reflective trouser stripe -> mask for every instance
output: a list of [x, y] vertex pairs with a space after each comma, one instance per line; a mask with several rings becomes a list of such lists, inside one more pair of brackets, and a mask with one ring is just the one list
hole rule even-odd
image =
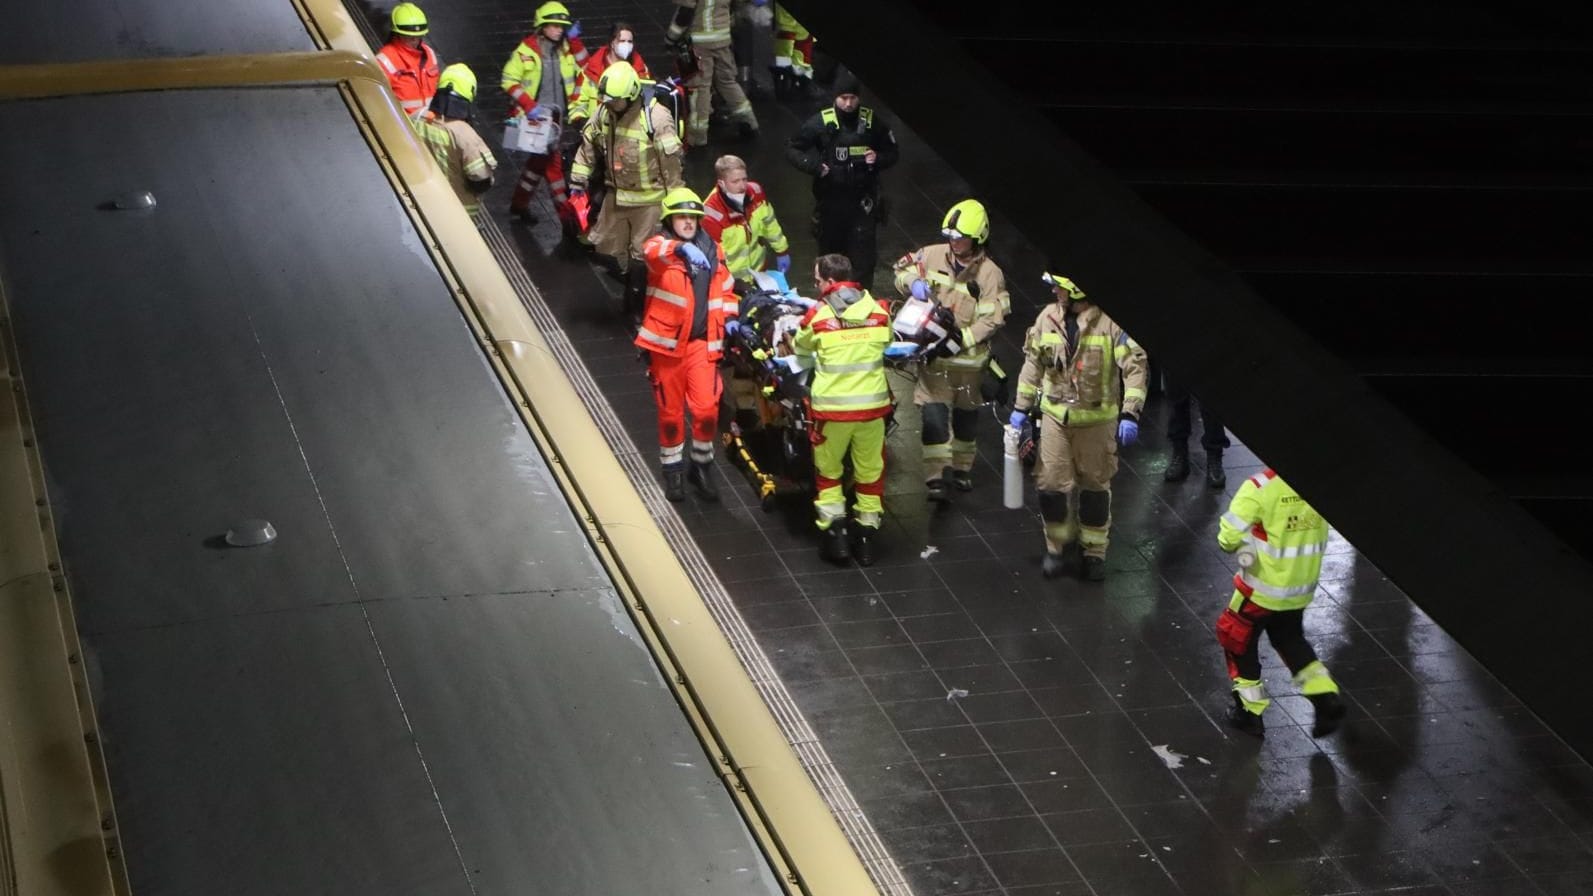
[[1300, 689], [1302, 694], [1308, 697], [1331, 693], [1339, 693], [1340, 688], [1325, 666], [1319, 659], [1307, 665], [1294, 674], [1293, 681]]
[[710, 463], [714, 460], [714, 443], [710, 441], [702, 441], [694, 438], [691, 442], [691, 460], [695, 463], [703, 464]]
[[673, 465], [678, 466], [684, 462], [685, 447], [684, 443], [673, 445], [660, 447], [660, 459], [663, 466], [667, 468]]
[[1262, 714], [1270, 704], [1264, 683], [1259, 680], [1237, 678], [1233, 680], [1233, 690], [1246, 710], [1258, 715]]
[[972, 440], [963, 440], [954, 438], [950, 444], [950, 455], [952, 459], [952, 468], [959, 470], [971, 470], [973, 461], [976, 455], [977, 443]]

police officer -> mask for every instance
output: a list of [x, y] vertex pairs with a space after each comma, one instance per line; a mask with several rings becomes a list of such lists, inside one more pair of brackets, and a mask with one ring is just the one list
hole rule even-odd
[[1147, 360], [1145, 352], [1069, 278], [1048, 271], [1042, 278], [1053, 290], [1056, 302], [1041, 310], [1025, 337], [1024, 360], [1009, 426], [1019, 430], [1036, 404], [1041, 412], [1038, 465], [1036, 480], [1046, 545], [1043, 573], [1048, 579], [1076, 570], [1088, 581], [1103, 581], [1111, 517], [1111, 482], [1118, 468], [1117, 445], [1133, 444], [1138, 438], [1138, 420], [1146, 398]]
[[1010, 299], [1001, 268], [985, 254], [990, 232], [989, 216], [982, 204], [969, 198], [950, 208], [942, 223], [943, 240], [903, 256], [894, 265], [895, 287], [901, 295], [936, 302], [954, 313], [960, 349], [956, 354], [931, 360], [919, 369], [913, 402], [921, 409], [924, 476], [930, 500], [944, 501], [950, 498], [945, 476], [949, 467], [952, 485], [964, 492], [972, 489], [971, 471], [976, 454], [976, 431], [983, 400], [980, 388], [982, 374], [990, 359], [989, 341], [1010, 313]]
[[814, 229], [818, 254], [841, 253], [850, 258], [854, 279], [866, 288], [871, 286], [877, 259], [876, 227], [883, 214], [878, 173], [896, 164], [900, 151], [888, 125], [877, 111], [861, 105], [859, 80], [849, 72], [836, 76], [834, 104], [812, 115], [789, 141], [786, 158], [796, 167], [813, 177]]

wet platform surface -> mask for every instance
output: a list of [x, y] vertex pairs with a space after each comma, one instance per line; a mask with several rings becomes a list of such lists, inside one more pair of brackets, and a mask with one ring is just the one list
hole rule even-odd
[[[1306, 629], [1346, 693], [1352, 712], [1342, 731], [1318, 742], [1309, 736], [1310, 710], [1273, 654], [1264, 653], [1265, 680], [1276, 698], [1264, 742], [1228, 732], [1221, 722], [1229, 688], [1211, 625], [1229, 596], [1233, 565], [1215, 546], [1216, 520], [1234, 489], [1262, 464], [1238, 442], [1226, 455], [1227, 493], [1206, 489], [1197, 470], [1184, 484], [1163, 484], [1165, 406], [1153, 396], [1139, 445], [1125, 450], [1115, 492], [1108, 581], [1044, 581], [1038, 570], [1043, 545], [1031, 490], [1024, 511], [1000, 507], [998, 421], [985, 420], [975, 489], [940, 511], [928, 505], [918, 474], [918, 431], [906, 379], [895, 380], [900, 422], [890, 438], [882, 556], [872, 568], [837, 568], [818, 559], [810, 507], [794, 498], [765, 513], [750, 487], [732, 477], [718, 505], [690, 496], [678, 511], [916, 894], [1147, 894], [1374, 894], [1549, 896], [1593, 892], [1593, 770], [1350, 545], [1336, 538]], [[609, 402], [644, 458], [656, 443], [652, 395], [616, 308], [617, 284], [561, 239], [544, 195], [534, 227], [510, 221], [505, 212], [521, 158], [505, 158], [487, 208], [523, 252], [525, 266]], [[760, 101], [757, 141], [717, 143], [688, 157], [688, 184], [706, 194], [718, 152], [741, 154], [768, 192], [793, 244], [794, 275], [811, 269], [808, 181], [783, 160], [784, 141], [813, 107]], [[481, 131], [495, 145], [502, 94], [487, 87], [530, 19], [523, 3], [426, 3], [443, 62], [468, 61], [483, 80]], [[934, 238], [944, 208], [964, 197], [962, 181], [898, 123], [903, 161], [885, 177], [894, 217], [880, 232], [881, 290], [889, 260]], [[996, 216], [992, 255], [1007, 271], [1015, 306], [999, 350], [1008, 358], [1046, 294], [1038, 281], [1042, 259]], [[642, 52], [659, 61], [667, 4], [602, 3], [573, 7], [595, 42], [617, 15], [637, 24]]]

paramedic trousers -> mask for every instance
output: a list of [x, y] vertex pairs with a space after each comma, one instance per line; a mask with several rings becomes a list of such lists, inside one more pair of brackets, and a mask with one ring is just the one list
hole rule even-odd
[[713, 462], [722, 384], [717, 361], [708, 359], [707, 341], [692, 340], [687, 343], [684, 354], [677, 357], [652, 352], [648, 370], [658, 411], [660, 459], [665, 470], [683, 469], [686, 458], [686, 417], [688, 410], [691, 417], [691, 460], [696, 463]]
[[870, 529], [878, 529], [882, 520], [882, 499], [885, 467], [884, 454], [886, 421], [884, 417], [860, 421], [817, 420], [811, 434], [817, 494], [814, 502], [817, 528], [826, 532], [834, 522], [845, 519], [847, 510], [842, 481], [845, 461], [849, 454], [853, 466], [856, 518], [858, 525]]

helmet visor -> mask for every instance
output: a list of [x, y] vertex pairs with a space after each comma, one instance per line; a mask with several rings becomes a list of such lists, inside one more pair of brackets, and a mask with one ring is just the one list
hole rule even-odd
[[1065, 290], [1070, 299], [1084, 299], [1086, 294], [1070, 279], [1062, 275], [1047, 272], [1042, 274], [1042, 281], [1048, 286]]

